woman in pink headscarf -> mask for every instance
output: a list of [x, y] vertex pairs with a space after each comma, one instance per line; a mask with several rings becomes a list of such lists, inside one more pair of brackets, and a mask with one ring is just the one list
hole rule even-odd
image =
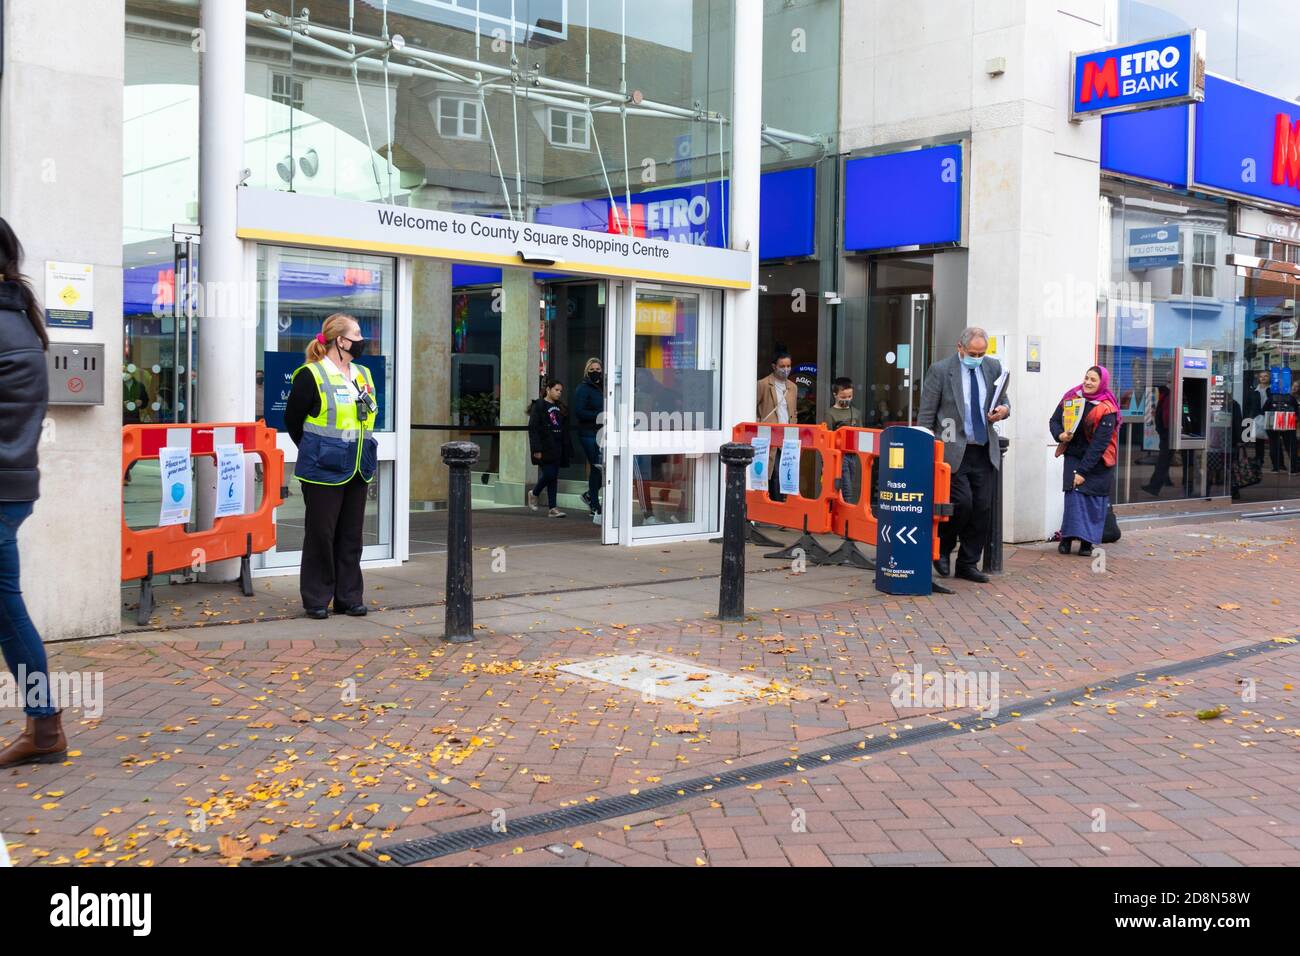
[[[1065, 503], [1059, 552], [1069, 555], [1073, 539], [1078, 538], [1080, 542], [1079, 555], [1091, 556], [1094, 545], [1101, 542], [1113, 484], [1113, 473], [1117, 458], [1119, 403], [1109, 388], [1110, 374], [1103, 366], [1093, 366], [1086, 371], [1082, 384], [1070, 389], [1062, 397], [1050, 422], [1051, 433], [1058, 442], [1056, 457], [1064, 457], [1063, 484]], [[1063, 421], [1066, 404], [1077, 399], [1085, 401], [1081, 416], [1073, 432], [1067, 431]]]

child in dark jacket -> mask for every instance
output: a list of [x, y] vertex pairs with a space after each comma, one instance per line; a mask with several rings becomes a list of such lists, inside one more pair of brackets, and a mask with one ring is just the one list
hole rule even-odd
[[557, 508], [558, 478], [560, 469], [570, 463], [570, 443], [567, 411], [561, 403], [563, 383], [550, 379], [542, 397], [531, 405], [528, 428], [530, 450], [532, 459], [539, 467], [539, 480], [528, 496], [528, 508], [538, 511], [541, 492], [547, 490], [550, 517], [564, 517], [565, 513]]

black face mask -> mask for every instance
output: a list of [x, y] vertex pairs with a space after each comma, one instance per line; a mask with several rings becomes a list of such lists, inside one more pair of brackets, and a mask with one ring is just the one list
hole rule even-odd
[[593, 385], [599, 385], [602, 380], [602, 373], [594, 370], [588, 373], [588, 378]]
[[[353, 360], [360, 358], [364, 355], [367, 342], [363, 339], [361, 340], [353, 341], [346, 339], [340, 339], [339, 350], [348, 352]], [[342, 348], [342, 342], [347, 342], [350, 347], [346, 349]]]

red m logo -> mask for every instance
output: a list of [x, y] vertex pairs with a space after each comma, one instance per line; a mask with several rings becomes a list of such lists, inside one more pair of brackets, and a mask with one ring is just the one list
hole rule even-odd
[[628, 207], [612, 201], [608, 211], [607, 233], [614, 234], [641, 237], [646, 237], [646, 206], [637, 202], [630, 206], [630, 222], [628, 216]]
[[1111, 57], [1100, 66], [1094, 61], [1085, 62], [1080, 101], [1082, 103], [1090, 103], [1094, 95], [1100, 98], [1117, 97], [1119, 93], [1117, 58]]
[[1276, 185], [1293, 185], [1300, 189], [1300, 120], [1293, 124], [1290, 115], [1278, 113], [1276, 117], [1276, 124], [1272, 181]]

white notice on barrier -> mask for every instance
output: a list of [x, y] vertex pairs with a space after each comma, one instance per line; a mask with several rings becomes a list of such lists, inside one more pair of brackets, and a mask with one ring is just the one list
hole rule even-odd
[[244, 474], [245, 464], [242, 444], [216, 446], [215, 450], [217, 462], [217, 492], [214, 514], [216, 518], [243, 515], [245, 508], [245, 479]]
[[748, 470], [750, 490], [761, 490], [767, 487], [769, 479], [769, 455], [771, 440], [771, 428], [767, 426], [760, 426], [752, 443], [754, 450], [754, 457]]
[[159, 452], [161, 487], [161, 501], [159, 526], [167, 526], [187, 523], [190, 518], [192, 508], [193, 486], [190, 451], [188, 447], [163, 447]]
[[782, 494], [798, 496], [800, 489], [800, 471], [801, 449], [799, 432], [797, 428], [786, 428], [784, 432], [779, 466], [780, 490]]

